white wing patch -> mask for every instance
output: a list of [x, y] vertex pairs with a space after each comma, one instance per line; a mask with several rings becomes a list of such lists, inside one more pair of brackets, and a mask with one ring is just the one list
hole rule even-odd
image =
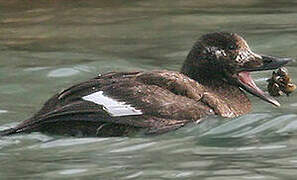
[[103, 94], [103, 91], [99, 91], [83, 97], [81, 98], [83, 99], [103, 106], [108, 113], [112, 116], [116, 117], [117, 116], [124, 116], [135, 115], [139, 115], [143, 114], [141, 110], [138, 110], [131, 106], [132, 105], [125, 104], [125, 102], [121, 102], [113, 99]]

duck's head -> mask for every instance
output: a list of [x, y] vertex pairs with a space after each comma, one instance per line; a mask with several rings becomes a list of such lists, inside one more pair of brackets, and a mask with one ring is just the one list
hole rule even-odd
[[250, 75], [250, 72], [254, 71], [271, 70], [276, 69], [283, 66], [293, 60], [290, 58], [278, 58], [270, 56], [262, 55], [257, 54], [251, 51], [248, 45], [244, 39], [238, 35], [233, 33], [219, 32], [204, 35], [197, 41], [188, 55], [181, 72], [202, 83], [210, 79], [214, 79], [226, 81], [230, 84], [240, 87], [250, 93], [276, 106], [280, 105], [277, 101], [259, 88], [256, 85]]

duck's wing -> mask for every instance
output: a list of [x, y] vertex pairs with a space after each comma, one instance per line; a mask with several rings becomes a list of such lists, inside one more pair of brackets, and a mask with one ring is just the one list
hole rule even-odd
[[[138, 128], [147, 128], [147, 133], [159, 133], [168, 131], [182, 126], [190, 121], [195, 121], [208, 114], [214, 114], [211, 108], [200, 101], [204, 92], [202, 86], [189, 78], [179, 73], [167, 71], [156, 71], [149, 73], [140, 72], [120, 73], [109, 73], [71, 87], [55, 95], [44, 104], [43, 108], [30, 119], [20, 124], [17, 128], [21, 131], [28, 128], [37, 128], [49, 123], [60, 122], [76, 122], [80, 121], [87, 122], [97, 122], [100, 127], [103, 123], [107, 123], [131, 126]], [[69, 123], [65, 126], [72, 126]]]

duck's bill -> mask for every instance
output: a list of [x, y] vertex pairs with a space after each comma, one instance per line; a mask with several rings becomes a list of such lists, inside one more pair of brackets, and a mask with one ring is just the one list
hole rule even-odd
[[253, 80], [250, 75], [250, 71], [254, 71], [271, 70], [276, 69], [283, 66], [289, 62], [293, 60], [294, 59], [286, 58], [278, 58], [267, 56], [262, 56], [263, 65], [259, 67], [251, 68], [247, 68], [238, 73], [237, 80], [241, 88], [242, 88], [248, 92], [260, 98], [265, 101], [270, 103], [276, 106], [280, 106], [279, 102], [272, 97], [268, 94], [264, 92], [259, 88], [257, 86]]
[[273, 70], [279, 68], [285, 65], [289, 62], [294, 61], [294, 59], [290, 58], [279, 58], [270, 56], [262, 55], [257, 55], [261, 57], [262, 65], [263, 66], [255, 67], [247, 67], [242, 70], [247, 71], [256, 71]]

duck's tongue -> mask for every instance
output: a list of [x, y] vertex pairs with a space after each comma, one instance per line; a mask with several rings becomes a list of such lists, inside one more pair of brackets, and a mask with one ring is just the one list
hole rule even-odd
[[238, 79], [241, 86], [244, 89], [250, 93], [272, 104], [276, 106], [280, 106], [280, 104], [272, 97], [271, 96], [264, 92], [259, 88], [257, 86], [251, 77], [249, 72], [245, 71], [241, 71], [243, 72], [238, 73]]

